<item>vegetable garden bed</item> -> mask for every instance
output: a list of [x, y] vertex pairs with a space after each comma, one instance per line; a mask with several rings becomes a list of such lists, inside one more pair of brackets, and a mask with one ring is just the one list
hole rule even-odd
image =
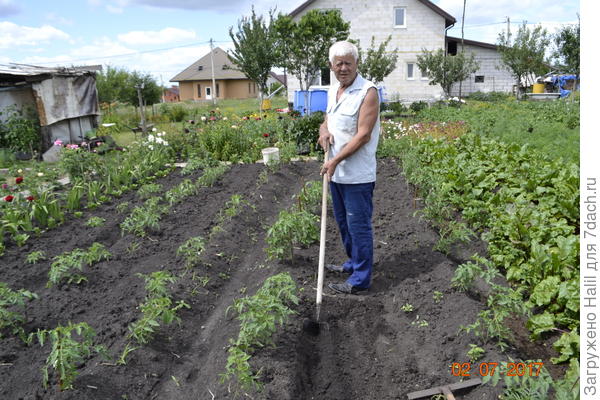
[[[265, 236], [281, 211], [294, 205], [305, 181], [318, 179], [318, 162], [299, 162], [268, 169], [261, 164], [233, 165], [215, 184], [202, 186], [196, 194], [174, 203], [155, 226], [142, 237], [122, 232], [120, 225], [144, 200], [132, 192], [97, 208], [27, 241], [23, 247], [8, 245], [2, 262], [2, 279], [12, 290], [25, 289], [39, 296], [26, 302], [23, 328], [25, 334], [85, 322], [95, 331], [94, 345], [104, 345], [108, 358], [92, 351], [77, 368], [72, 390], [59, 390], [59, 373], [50, 367], [47, 387], [43, 388], [43, 368], [53, 345], [48, 337], [42, 346], [35, 336], [29, 345], [5, 331], [0, 352], [0, 398], [12, 399], [216, 399], [240, 397], [279, 399], [405, 399], [407, 393], [462, 379], [452, 374], [452, 363], [465, 363], [478, 352], [486, 351], [472, 366], [516, 359], [533, 359], [542, 354], [534, 347], [528, 355], [511, 347], [504, 353], [459, 328], [473, 323], [484, 304], [471, 294], [458, 291], [450, 286], [457, 264], [442, 253], [433, 250], [439, 235], [415, 215], [414, 198], [395, 161], [381, 158], [374, 200], [375, 261], [373, 286], [367, 295], [349, 297], [326, 292], [323, 304], [324, 325], [319, 336], [311, 337], [302, 331], [302, 319], [313, 316], [318, 250], [318, 243], [295, 249], [292, 261], [275, 261], [267, 259]], [[284, 271], [292, 276], [300, 304], [291, 306], [295, 312], [272, 339], [275, 346], [256, 347], [249, 362], [262, 390], [258, 392], [241, 388], [235, 379], [223, 380], [231, 343], [238, 335], [240, 325], [233, 310], [227, 310], [237, 299], [255, 294], [266, 279]], [[181, 323], [161, 324], [144, 346], [133, 340], [131, 327], [142, 319], [142, 308], [153, 299], [145, 285], [153, 272], [166, 270], [176, 282], [166, 285], [172, 304], [182, 300], [188, 305], [175, 311]], [[77, 285], [64, 280], [47, 288], [49, 270], [56, 257], [77, 249], [87, 250], [95, 243], [101, 243], [111, 256], [84, 266], [80, 273], [85, 279]], [[343, 262], [342, 247], [330, 208], [326, 261]], [[496, 398], [501, 388], [485, 385], [461, 394], [461, 399]], [[185, 179], [175, 172], [155, 182], [163, 185], [161, 193], [177, 186]], [[179, 250], [193, 237], [204, 238], [196, 253]], [[27, 262], [27, 256], [35, 251], [43, 251], [46, 258]], [[91, 216], [105, 220], [99, 227], [85, 225]], [[325, 282], [343, 278], [329, 274]], [[547, 365], [552, 351], [543, 354]], [[202, 176], [202, 171], [192, 174], [193, 180]]]

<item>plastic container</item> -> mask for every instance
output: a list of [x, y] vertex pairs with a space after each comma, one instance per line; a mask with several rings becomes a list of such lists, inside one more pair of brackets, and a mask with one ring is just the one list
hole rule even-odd
[[544, 93], [545, 91], [545, 87], [544, 83], [534, 83], [533, 86], [532, 92], [535, 93]]
[[295, 91], [294, 100], [294, 110], [298, 111], [301, 115], [305, 115], [305, 114], [308, 109], [312, 113], [318, 111], [326, 112], [327, 108], [327, 91], [320, 89], [308, 90], [308, 106], [305, 105], [306, 97], [305, 95], [306, 91], [301, 91], [299, 90]]
[[266, 164], [273, 161], [279, 161], [280, 157], [279, 156], [279, 149], [276, 147], [268, 147], [270, 148], [266, 148], [262, 149], [263, 162]]

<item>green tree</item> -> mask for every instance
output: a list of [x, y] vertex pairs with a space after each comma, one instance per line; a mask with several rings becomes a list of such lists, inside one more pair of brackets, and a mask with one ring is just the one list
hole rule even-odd
[[274, 50], [275, 37], [271, 30], [273, 19], [273, 12], [269, 11], [269, 24], [267, 25], [261, 16], [256, 16], [253, 6], [251, 17], [244, 17], [238, 21], [238, 29], [237, 33], [233, 34], [233, 27], [230, 27], [229, 34], [233, 41], [234, 45], [234, 49], [229, 52], [230, 59], [238, 68], [242, 72], [258, 86], [260, 91], [260, 107], [262, 112], [262, 105], [263, 95], [268, 91], [267, 82], [271, 71], [276, 62], [277, 55]]
[[522, 80], [527, 78], [529, 74], [542, 75], [549, 71], [548, 62], [545, 56], [545, 52], [550, 42], [547, 31], [540, 26], [536, 26], [533, 30], [529, 29], [525, 22], [519, 27], [513, 42], [510, 32], [504, 31], [498, 35], [498, 49], [500, 53], [503, 67], [512, 72], [513, 77], [515, 78], [518, 90], [516, 95], [520, 97], [522, 84]]
[[372, 36], [370, 48], [366, 49], [366, 54], [363, 54], [362, 50], [360, 47], [360, 42], [356, 43], [359, 50], [359, 60], [358, 69], [362, 76], [376, 84], [382, 83], [383, 79], [393, 72], [396, 67], [398, 57], [397, 53], [398, 49], [397, 48], [389, 52], [386, 50], [391, 40], [391, 35], [389, 35], [387, 39], [380, 43], [378, 47], [375, 47], [375, 37]]
[[450, 97], [451, 89], [454, 83], [463, 81], [469, 77], [469, 75], [478, 70], [479, 66], [472, 53], [467, 55], [463, 52], [459, 52], [455, 55], [447, 55], [443, 49], [439, 49], [435, 51], [428, 51], [423, 48], [423, 54], [417, 56], [417, 64], [420, 70], [426, 73], [429, 78], [429, 84], [434, 85], [439, 84], [442, 88], [446, 97]]
[[578, 21], [577, 25], [564, 25], [554, 36], [554, 42], [556, 49], [553, 55], [559, 64], [562, 70], [579, 76], [580, 70], [580, 24]]
[[96, 86], [97, 88], [99, 101], [109, 103], [119, 101], [122, 97], [121, 93], [125, 87], [129, 72], [123, 68], [115, 67], [108, 65], [106, 69], [96, 75]]
[[159, 103], [162, 93], [162, 89], [151, 75], [141, 73], [136, 71], [130, 72], [126, 69], [117, 67], [107, 66], [106, 70], [96, 75], [96, 85], [100, 102], [106, 102], [110, 103], [118, 101], [135, 105], [139, 104], [135, 86], [142, 83], [144, 84], [144, 88], [141, 92], [146, 104]]
[[[339, 10], [310, 10], [296, 22], [288, 15], [279, 14], [273, 25], [275, 31], [278, 60], [277, 64], [299, 79], [300, 90], [307, 91], [314, 77], [320, 75], [321, 69], [328, 67], [328, 55], [329, 47], [337, 41], [348, 39], [350, 24], [344, 21]], [[308, 104], [308, 92], [306, 98], [305, 104]]]

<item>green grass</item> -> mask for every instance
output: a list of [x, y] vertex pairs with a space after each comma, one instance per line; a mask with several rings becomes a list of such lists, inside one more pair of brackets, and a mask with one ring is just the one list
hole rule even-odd
[[520, 101], [510, 99], [505, 101], [493, 102], [468, 101], [468, 104], [460, 108], [434, 106], [419, 113], [418, 117], [422, 120], [449, 121], [464, 120], [472, 132], [508, 143], [527, 144], [538, 151], [556, 160], [560, 158], [568, 162], [579, 163], [579, 101], [561, 100], [544, 102]]

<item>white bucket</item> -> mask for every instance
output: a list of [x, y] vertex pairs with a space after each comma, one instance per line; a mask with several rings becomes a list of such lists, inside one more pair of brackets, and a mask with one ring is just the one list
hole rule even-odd
[[279, 161], [280, 157], [279, 156], [279, 149], [276, 147], [268, 147], [270, 148], [266, 148], [262, 149], [263, 161], [266, 165], [267, 164], [272, 161]]

